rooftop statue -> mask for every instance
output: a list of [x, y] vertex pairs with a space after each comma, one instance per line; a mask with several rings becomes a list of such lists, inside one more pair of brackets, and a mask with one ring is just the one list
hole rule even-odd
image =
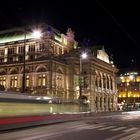
[[67, 36], [73, 39], [74, 39], [74, 31], [71, 30], [71, 28], [68, 28], [67, 32]]

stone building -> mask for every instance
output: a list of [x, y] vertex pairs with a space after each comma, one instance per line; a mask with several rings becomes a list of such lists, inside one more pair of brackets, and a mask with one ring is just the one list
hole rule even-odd
[[[26, 29], [26, 31], [22, 28], [18, 28], [9, 30], [1, 31], [0, 34], [0, 84], [3, 85], [6, 91], [22, 91], [25, 82], [25, 90], [28, 94], [37, 95], [42, 95], [55, 97], [59, 97], [65, 99], [78, 99], [80, 94], [80, 83], [82, 88], [82, 94], [86, 99], [86, 101], [89, 105], [91, 111], [101, 111], [117, 110], [117, 93], [116, 78], [117, 68], [109, 61], [109, 57], [105, 51], [103, 46], [93, 46], [89, 49], [82, 47], [78, 47], [78, 43], [74, 40], [74, 32], [69, 28], [67, 31], [66, 35], [61, 33], [57, 30], [52, 27], [46, 25], [42, 27], [42, 34], [40, 38], [36, 38], [31, 34], [30, 30]], [[82, 52], [86, 52], [88, 55], [88, 59], [82, 59], [82, 74], [81, 72], [82, 83], [79, 82], [80, 74], [80, 59]], [[25, 75], [25, 81], [24, 78], [24, 73]]]
[[126, 109], [133, 110], [140, 109], [140, 73], [138, 69], [130, 68], [128, 69], [121, 69], [118, 73], [117, 81], [118, 93], [118, 105], [119, 105], [121, 109], [128, 110]]

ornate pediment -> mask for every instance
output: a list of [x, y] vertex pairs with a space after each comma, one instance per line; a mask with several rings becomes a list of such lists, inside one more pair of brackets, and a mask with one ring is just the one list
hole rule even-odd
[[107, 63], [111, 63], [109, 61], [109, 57], [107, 53], [105, 52], [104, 47], [102, 50], [98, 50], [97, 53], [97, 58]]

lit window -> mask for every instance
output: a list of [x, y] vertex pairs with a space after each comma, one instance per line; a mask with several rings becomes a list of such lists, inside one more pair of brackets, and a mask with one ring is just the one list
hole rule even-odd
[[39, 75], [38, 76], [38, 86], [45, 86], [46, 84], [46, 75], [45, 74], [41, 74]]
[[39, 75], [38, 80], [38, 86], [41, 86], [41, 77]]
[[11, 79], [11, 87], [13, 88], [17, 87], [17, 76], [12, 76]]
[[45, 78], [43, 78], [42, 81], [42, 85], [45, 86]]
[[0, 85], [1, 85], [5, 86], [6, 84], [6, 78], [4, 77], [0, 77]]
[[29, 87], [30, 83], [29, 76], [26, 76], [26, 87]]

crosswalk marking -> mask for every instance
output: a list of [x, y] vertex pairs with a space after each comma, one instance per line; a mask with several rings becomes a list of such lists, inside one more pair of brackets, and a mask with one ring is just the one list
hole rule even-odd
[[105, 130], [110, 129], [116, 127], [114, 126], [110, 126], [106, 127], [98, 129], [99, 130]]
[[78, 125], [67, 127], [71, 129], [78, 128], [87, 127], [89, 125], [85, 124], [86, 125], [82, 124], [78, 124]]
[[129, 138], [135, 137], [136, 134], [126, 135], [125, 133], [121, 133], [121, 134], [116, 135], [109, 138], [104, 139], [107, 140], [134, 140]]
[[99, 129], [105, 126], [99, 125], [97, 126], [91, 126], [86, 128], [89, 129]]
[[117, 131], [127, 128], [125, 127], [118, 127], [116, 128], [110, 130], [112, 131]]
[[79, 129], [97, 129], [102, 127], [106, 127], [102, 125], [88, 126], [90, 125], [81, 127], [77, 128]]
[[137, 129], [138, 128], [135, 127], [131, 128], [124, 130], [124, 132], [128, 132], [133, 131]]
[[100, 131], [107, 130], [114, 132], [118, 131], [122, 131], [126, 133], [129, 132], [133, 131], [139, 128], [135, 127], [131, 127], [127, 128], [126, 126], [117, 126], [113, 125], [107, 126], [104, 124], [93, 125], [83, 124], [79, 125], [81, 124], [79, 124], [75, 126], [71, 126], [67, 128], [79, 130], [91, 129], [95, 129]]

